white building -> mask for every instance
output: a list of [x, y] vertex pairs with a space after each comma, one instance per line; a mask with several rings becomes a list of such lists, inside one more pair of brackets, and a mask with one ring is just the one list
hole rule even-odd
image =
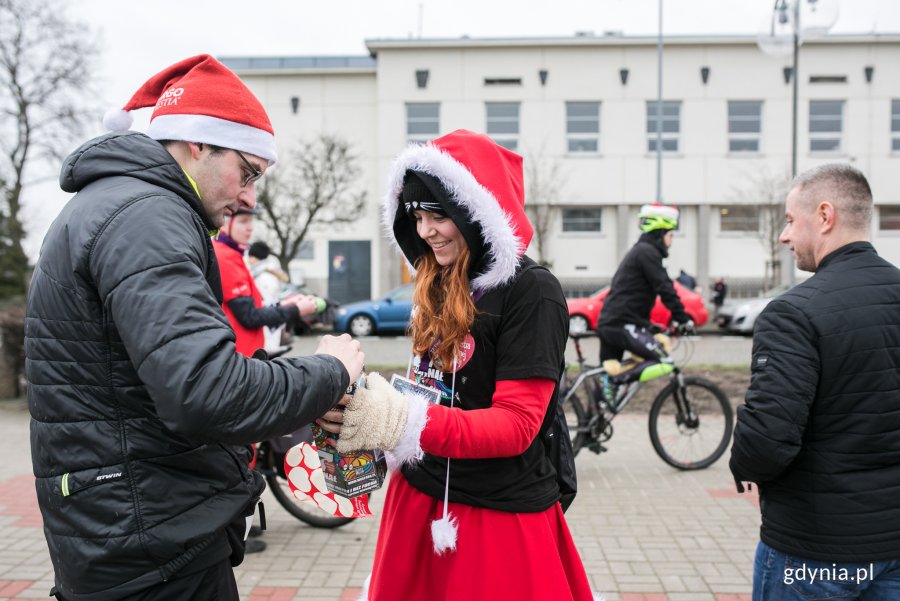
[[[409, 141], [423, 141], [461, 127], [484, 132], [526, 157], [526, 172], [546, 181], [554, 168], [559, 173], [549, 193], [525, 201], [552, 204], [543, 255], [570, 293], [587, 292], [610, 280], [621, 256], [637, 238], [637, 207], [656, 198], [656, 38], [587, 35], [570, 38], [418, 40], [368, 40], [371, 57], [223, 58], [250, 86], [270, 112], [282, 152], [297, 139], [336, 133], [352, 142], [364, 168], [360, 184], [368, 191], [370, 207], [351, 230], [316, 232], [299, 261], [309, 282], [326, 293], [327, 278], [351, 277], [367, 285], [346, 293], [359, 297], [383, 293], [402, 280], [401, 262], [379, 229], [380, 202], [390, 161]], [[666, 37], [664, 56], [662, 198], [682, 209], [682, 225], [668, 262], [671, 276], [683, 268], [704, 285], [719, 275], [736, 288], [758, 288], [768, 271], [769, 254], [758, 235], [766, 188], [789, 177], [792, 145], [792, 57], [773, 58], [760, 52], [753, 37]], [[878, 209], [873, 224], [873, 240], [882, 255], [900, 265], [900, 193], [896, 177], [900, 167], [900, 34], [835, 36], [804, 44], [800, 52], [798, 107], [798, 172], [829, 161], [851, 162], [870, 179]], [[538, 258], [534, 243], [528, 254]]]

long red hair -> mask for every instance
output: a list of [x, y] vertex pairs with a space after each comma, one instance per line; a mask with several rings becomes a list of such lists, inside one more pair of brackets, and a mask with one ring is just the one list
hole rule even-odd
[[432, 353], [432, 359], [439, 361], [442, 369], [450, 369], [458, 349], [465, 339], [474, 322], [476, 310], [471, 294], [468, 272], [471, 254], [464, 244], [461, 252], [452, 264], [445, 267], [440, 265], [432, 253], [426, 252], [418, 262], [413, 298], [414, 308], [410, 323], [410, 330], [415, 354], [421, 355], [428, 351], [437, 343], [437, 347]]

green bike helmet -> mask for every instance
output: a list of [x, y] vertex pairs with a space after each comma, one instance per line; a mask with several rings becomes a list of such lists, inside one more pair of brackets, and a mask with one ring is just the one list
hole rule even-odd
[[641, 207], [639, 214], [639, 228], [644, 232], [649, 232], [657, 230], [673, 230], [678, 229], [679, 210], [676, 206], [653, 203], [654, 204], [646, 204]]

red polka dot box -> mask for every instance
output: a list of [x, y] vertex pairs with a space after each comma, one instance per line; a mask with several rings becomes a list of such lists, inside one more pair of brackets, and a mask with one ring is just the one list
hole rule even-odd
[[[329, 490], [320, 450], [314, 445], [307, 442], [302, 442], [286, 452], [284, 465], [291, 491], [298, 500], [313, 503], [327, 513], [335, 516], [352, 518], [367, 517], [372, 515], [368, 505], [369, 494], [362, 494], [349, 498]], [[360, 465], [365, 472], [369, 465]], [[351, 457], [349, 467], [353, 467]], [[334, 470], [334, 466], [329, 466], [329, 470]], [[347, 458], [339, 456], [335, 458]]]

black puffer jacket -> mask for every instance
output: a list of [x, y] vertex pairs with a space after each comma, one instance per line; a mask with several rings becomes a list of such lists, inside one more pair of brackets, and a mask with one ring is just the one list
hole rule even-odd
[[816, 275], [769, 303], [758, 319], [754, 333], [751, 383], [744, 406], [739, 407], [730, 467], [737, 480], [759, 483], [762, 516], [761, 539], [773, 548], [798, 557], [833, 562], [900, 559], [900, 325], [900, 270], [878, 256], [869, 242], [854, 242], [833, 252], [822, 261]]
[[48, 231], [27, 300], [26, 345], [33, 464], [39, 501], [59, 592], [72, 601], [121, 599], [172, 576], [202, 569], [231, 555], [224, 526], [238, 517], [263, 488], [259, 476], [248, 470], [231, 447], [291, 432], [332, 407], [348, 385], [349, 376], [336, 357], [322, 356], [262, 362], [236, 354], [233, 332], [221, 309], [218, 269], [202, 207], [185, 175], [162, 145], [139, 133], [109, 134], [86, 143], [65, 161], [61, 176], [63, 190], [77, 191]]
[[658, 232], [643, 233], [637, 243], [630, 249], [621, 262], [612, 280], [609, 292], [604, 302], [598, 322], [598, 327], [634, 324], [647, 328], [650, 324], [649, 317], [658, 294], [664, 304], [671, 311], [673, 320], [684, 323], [689, 319], [663, 264], [663, 260], [667, 255], [667, 250]]

